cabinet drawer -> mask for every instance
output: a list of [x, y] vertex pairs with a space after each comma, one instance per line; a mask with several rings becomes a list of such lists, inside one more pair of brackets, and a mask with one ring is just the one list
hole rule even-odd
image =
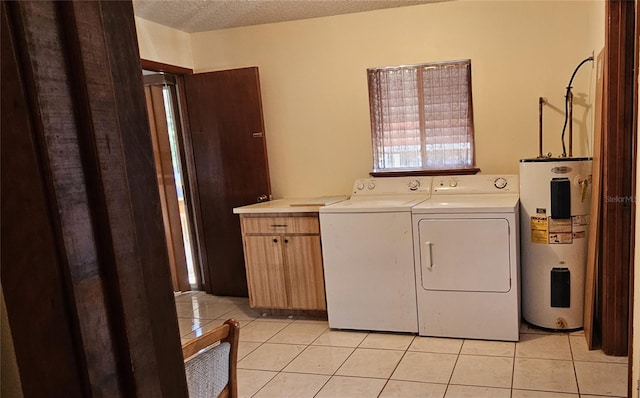
[[319, 234], [319, 219], [316, 217], [250, 217], [242, 216], [241, 221], [242, 232], [245, 234]]

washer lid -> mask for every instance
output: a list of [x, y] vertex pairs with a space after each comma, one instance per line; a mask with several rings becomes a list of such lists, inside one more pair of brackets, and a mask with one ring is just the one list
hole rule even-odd
[[448, 213], [487, 213], [514, 212], [518, 206], [519, 198], [519, 194], [476, 194], [472, 195], [450, 195], [432, 196], [430, 200], [427, 200], [412, 208], [412, 213], [417, 214]]
[[360, 213], [383, 212], [410, 212], [412, 207], [425, 200], [427, 197], [398, 197], [394, 196], [384, 197], [372, 197], [365, 199], [352, 199], [326, 206], [320, 208], [320, 213]]

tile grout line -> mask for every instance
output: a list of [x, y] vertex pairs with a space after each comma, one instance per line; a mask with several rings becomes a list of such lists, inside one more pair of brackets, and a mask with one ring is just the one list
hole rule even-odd
[[[340, 368], [348, 359], [355, 351], [355, 347], [353, 350], [342, 363], [341, 365], [336, 368], [326, 381], [318, 390], [314, 395], [314, 398], [318, 396], [318, 395], [334, 376], [335, 374]], [[308, 348], [312, 346], [327, 330], [331, 330], [328, 326], [327, 329], [323, 332], [310, 343], [307, 347]], [[306, 347], [305, 350], [306, 352]]]
[[[270, 379], [250, 397], [254, 397], [262, 390], [272, 381], [282, 373], [283, 369], [284, 369], [303, 352], [304, 352], [304, 348], [301, 352], [296, 355], [287, 363], [279, 370], [275, 372], [277, 373]], [[270, 337], [259, 346], [261, 346], [267, 343], [270, 339], [274, 337], [288, 326], [284, 326], [286, 327], [282, 329]], [[259, 348], [257, 346], [256, 350]]]
[[391, 380], [391, 378], [397, 369], [398, 367], [409, 351], [408, 351], [411, 345], [415, 340], [415, 336], [413, 336], [413, 338], [404, 351], [403, 355], [400, 358], [398, 362], [394, 367], [390, 374], [386, 379], [385, 383], [380, 391], [377, 396], [379, 398], [380, 396]]
[[577, 392], [579, 397], [581, 396], [580, 387], [578, 380], [577, 372], [575, 362], [575, 358], [573, 352], [573, 348], [571, 345], [571, 340], [569, 335], [568, 334], [567, 339], [569, 345], [569, 349], [571, 354], [572, 365]]
[[[513, 347], [513, 353], [512, 357], [513, 363], [512, 368], [511, 387], [509, 393], [509, 397], [511, 398], [513, 397], [514, 385], [515, 378], [516, 358], [516, 354], [518, 342], [520, 341], [520, 337], [518, 337], [518, 341], [516, 341]], [[523, 333], [519, 333], [519, 335], [521, 334]]]
[[[313, 339], [311, 343], [305, 345], [305, 348], [297, 354], [279, 370], [276, 372], [277, 373], [250, 397], [254, 397], [262, 390], [272, 381], [281, 374], [283, 373], [284, 369], [288, 366], [305, 351], [315, 341], [326, 331], [325, 329], [317, 338]], [[277, 332], [260, 345], [261, 346], [265, 344], [270, 340], [294, 323], [290, 322], [287, 326]], [[327, 380], [314, 395], [314, 398], [324, 386], [330, 380], [331, 376]], [[296, 344], [274, 343], [269, 343], [272, 344], [295, 345], [304, 345], [302, 344]], [[258, 346], [254, 351], [258, 349]], [[302, 374], [308, 374], [307, 372]], [[297, 373], [295, 372], [289, 372], [292, 373]]]
[[[307, 343], [298, 344], [283, 342], [276, 342], [271, 344], [297, 345], [305, 347], [283, 366], [280, 370], [273, 372], [273, 376], [268, 380], [254, 393], [251, 396], [258, 394], [277, 377], [283, 373], [291, 373], [322, 376], [328, 377], [315, 393], [312, 393], [314, 397], [319, 396], [322, 389], [326, 387], [331, 379], [338, 376], [337, 374], [345, 364], [354, 354], [358, 350], [384, 350], [399, 351], [396, 348], [362, 347], [366, 340], [373, 333], [366, 333], [358, 343], [351, 347], [339, 345], [334, 345], [330, 342], [325, 345], [316, 345], [319, 347], [333, 347], [348, 348], [352, 350], [344, 360], [329, 374], [321, 374], [312, 372], [308, 373], [302, 372], [284, 372], [287, 366], [300, 357], [300, 355], [314, 345], [326, 332], [331, 331], [331, 328], [325, 328], [321, 333]], [[195, 309], [205, 304], [213, 306], [218, 305], [228, 310], [219, 316], [223, 318], [235, 310], [250, 315], [243, 308], [243, 302], [210, 302], [196, 299], [197, 295], [190, 294], [190, 297], [183, 298], [180, 302], [185, 304], [188, 303], [194, 308], [188, 315], [184, 314], [178, 318], [202, 321], [206, 321], [201, 327], [186, 334], [186, 336], [208, 325], [217, 319], [199, 318], [195, 318]], [[581, 356], [582, 360], [577, 359], [572, 340], [577, 340], [580, 335], [575, 335], [563, 333], [569, 348], [575, 383], [577, 390], [578, 397], [582, 394], [578, 379], [576, 362], [591, 363], [616, 364], [623, 362], [609, 361], [598, 356]], [[342, 376], [349, 378], [360, 378], [384, 380], [384, 384], [377, 396], [380, 396], [389, 383], [400, 364], [411, 350], [411, 345], [419, 336], [414, 335], [407, 347], [403, 349], [402, 355], [396, 364], [388, 377], [384, 378], [361, 376]], [[469, 339], [463, 339], [463, 343], [458, 347], [455, 361], [444, 392], [444, 396], [449, 392], [455, 370], [458, 365], [462, 355], [470, 355], [492, 357], [497, 355], [477, 354], [463, 354], [464, 343]], [[265, 344], [295, 323], [296, 319], [292, 321], [282, 320], [282, 323], [288, 324], [264, 341], [246, 342], [251, 343], [257, 343], [256, 347], [246, 353], [241, 360], [265, 345]], [[521, 358], [517, 355], [519, 342], [516, 342], [511, 357], [513, 361], [511, 377], [510, 393], [509, 396], [513, 398], [515, 383], [515, 377], [516, 361]], [[240, 320], [244, 327], [256, 322], [259, 317], [254, 317], [250, 319]], [[522, 357], [525, 359], [542, 359], [552, 361], [566, 361], [565, 359], [555, 358], [538, 358], [533, 356], [531, 357]], [[542, 335], [553, 335], [556, 333], [527, 333], [528, 331], [521, 332], [521, 334]], [[194, 337], [186, 339], [182, 335], [181, 339], [190, 340]], [[245, 370], [254, 370], [259, 371], [259, 369], [242, 369]], [[581, 346], [577, 346], [580, 354]], [[433, 382], [420, 381], [423, 383], [431, 383]], [[547, 390], [535, 390], [530, 391], [545, 391]], [[205, 294], [201, 297], [207, 297]], [[626, 366], [629, 366], [627, 361]]]
[[446, 384], [445, 391], [443, 397], [446, 397], [447, 392], [449, 391], [449, 387], [451, 386], [451, 381], [452, 381], [455, 370], [462, 351], [462, 347], [464, 346], [464, 342], [468, 340], [466, 339], [462, 339], [462, 343], [460, 346], [456, 355], [456, 359], [454, 363], [454, 365], [451, 371], [448, 382]]

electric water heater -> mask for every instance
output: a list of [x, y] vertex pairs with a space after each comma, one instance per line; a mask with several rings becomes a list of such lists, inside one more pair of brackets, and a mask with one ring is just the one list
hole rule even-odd
[[525, 321], [535, 326], [555, 330], [575, 330], [583, 327], [584, 292], [591, 196], [592, 158], [536, 158], [520, 160], [521, 263], [522, 289], [522, 315]]

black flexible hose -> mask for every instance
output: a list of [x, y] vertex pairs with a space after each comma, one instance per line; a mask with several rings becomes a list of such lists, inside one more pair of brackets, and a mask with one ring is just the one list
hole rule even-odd
[[572, 86], [573, 79], [578, 71], [582, 65], [589, 61], [594, 61], [593, 55], [581, 61], [580, 63], [576, 68], [573, 73], [568, 84], [565, 97], [565, 118], [561, 136], [562, 142], [562, 147], [563, 151], [562, 153], [562, 157], [566, 157], [565, 136], [565, 132], [568, 121], [568, 109], [569, 97]]

